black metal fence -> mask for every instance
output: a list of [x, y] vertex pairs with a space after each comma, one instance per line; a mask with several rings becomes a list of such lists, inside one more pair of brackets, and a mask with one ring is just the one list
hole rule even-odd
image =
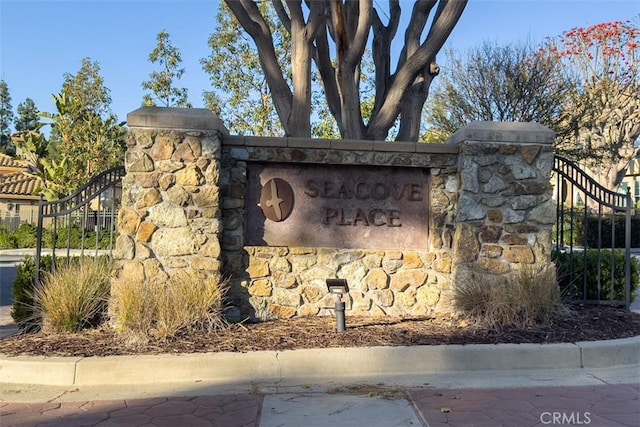
[[[36, 267], [36, 282], [39, 282], [41, 260], [44, 250], [50, 247], [52, 259], [52, 269], [56, 266], [57, 249], [65, 249], [67, 260], [72, 254], [84, 255], [105, 253], [111, 255], [115, 245], [117, 214], [119, 208], [121, 193], [121, 183], [126, 170], [121, 166], [106, 171], [96, 176], [71, 195], [59, 200], [50, 202], [41, 199], [39, 206], [36, 253], [35, 259]], [[48, 222], [52, 225], [45, 230], [44, 224]]]
[[594, 180], [575, 163], [556, 154], [554, 164], [557, 210], [557, 219], [554, 234], [554, 260], [558, 268], [558, 280], [566, 300], [574, 303], [591, 304], [623, 305], [628, 308], [631, 300], [631, 267], [632, 215], [633, 205], [630, 193], [622, 194], [608, 190]]

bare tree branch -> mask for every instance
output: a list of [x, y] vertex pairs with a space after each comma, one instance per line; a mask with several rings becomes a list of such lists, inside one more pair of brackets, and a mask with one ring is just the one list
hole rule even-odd
[[[304, 118], [311, 113], [311, 60], [315, 61], [323, 84], [329, 111], [336, 121], [342, 137], [346, 139], [386, 139], [391, 127], [399, 115], [405, 123], [400, 127], [402, 137], [417, 141], [421, 112], [434, 74], [429, 66], [456, 24], [468, 0], [419, 0], [414, 8], [405, 37], [405, 46], [401, 54], [396, 74], [391, 75], [391, 46], [398, 30], [401, 11], [399, 0], [389, 0], [389, 21], [386, 26], [373, 6], [373, 0], [270, 0], [284, 28], [291, 34], [291, 58], [292, 88], [287, 84], [273, 49], [273, 37], [254, 0], [225, 0], [226, 4], [256, 44], [261, 65], [264, 70], [276, 111], [287, 135], [306, 136], [310, 133], [310, 118]], [[375, 70], [375, 99], [368, 125], [363, 120], [360, 82], [363, 57], [373, 27], [373, 55]], [[438, 4], [432, 25], [424, 43], [419, 43], [431, 11]], [[366, 103], [367, 115], [372, 104]]]
[[314, 54], [314, 59], [322, 80], [323, 85], [328, 107], [331, 114], [335, 119], [340, 133], [343, 134], [343, 130], [341, 114], [341, 107], [339, 91], [337, 86], [336, 71], [331, 61], [330, 50], [327, 35], [327, 27], [321, 27], [316, 38], [316, 48]]
[[406, 61], [407, 57], [412, 55], [421, 45], [420, 40], [430, 13], [437, 2], [437, 0], [422, 0], [415, 3], [412, 13], [410, 23], [405, 32], [405, 44], [398, 59], [397, 69], [400, 69]]
[[357, 25], [354, 27], [355, 29], [354, 35], [351, 41], [347, 55], [346, 60], [349, 67], [355, 67], [360, 61], [364, 52], [371, 24], [372, 7], [372, 0], [361, 0], [358, 2], [359, 8], [357, 14], [354, 6], [354, 13], [357, 17]]

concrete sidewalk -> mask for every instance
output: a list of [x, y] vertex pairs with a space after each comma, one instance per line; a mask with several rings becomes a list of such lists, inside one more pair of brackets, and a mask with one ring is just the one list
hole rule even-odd
[[0, 404], [3, 427], [18, 426], [151, 426], [302, 427], [345, 426], [361, 427], [418, 426], [476, 426], [499, 427], [543, 426], [553, 424], [590, 425], [604, 427], [637, 427], [640, 414], [637, 397], [640, 392], [638, 385], [540, 388], [510, 390], [500, 389], [465, 390], [405, 389], [395, 396], [359, 395], [334, 393], [242, 394], [178, 398], [162, 398], [143, 400], [32, 404]]
[[[0, 425], [5, 426], [274, 426], [527, 426], [558, 424], [588, 424], [608, 427], [640, 425], [640, 338], [605, 342], [551, 345], [483, 345], [398, 348], [350, 348], [269, 352], [93, 358], [50, 358], [0, 357]], [[68, 366], [74, 366], [72, 378], [66, 372]]]
[[[295, 385], [284, 382], [267, 384], [228, 384], [223, 387], [206, 384], [184, 384], [180, 383], [131, 387], [98, 386], [73, 388], [51, 387], [3, 386], [0, 404], [0, 423], [3, 427], [16, 426], [236, 426], [282, 427], [361, 426], [375, 427], [402, 426], [541, 426], [553, 424], [590, 425], [606, 427], [634, 427], [640, 424], [640, 386], [638, 366], [583, 371], [565, 370], [526, 372], [509, 371], [441, 374], [405, 377], [386, 378], [387, 382], [343, 382], [326, 381], [322, 384], [305, 383]], [[27, 396], [36, 397], [35, 402], [15, 402]]]
[[[371, 426], [504, 426], [587, 425], [609, 427], [640, 427], [640, 336], [623, 340], [544, 345], [528, 344], [320, 349], [272, 352], [107, 357], [103, 358], [7, 357], [0, 354], [0, 426], [201, 426]], [[17, 332], [9, 316], [10, 305], [0, 309], [0, 335], [5, 336]], [[632, 308], [640, 309], [640, 298]]]

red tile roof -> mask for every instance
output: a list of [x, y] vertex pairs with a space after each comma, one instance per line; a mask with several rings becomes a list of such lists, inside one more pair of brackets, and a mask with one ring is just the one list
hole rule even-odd
[[6, 154], [0, 153], [0, 168], [9, 168], [24, 169], [28, 168], [28, 162], [21, 160], [16, 159]]
[[3, 195], [25, 196], [40, 197], [35, 192], [36, 188], [42, 186], [42, 180], [38, 177], [28, 172], [24, 171], [22, 172], [18, 172], [0, 175], [0, 196]]

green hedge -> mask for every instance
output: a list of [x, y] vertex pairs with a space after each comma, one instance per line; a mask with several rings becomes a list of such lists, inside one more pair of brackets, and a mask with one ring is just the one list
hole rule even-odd
[[[23, 224], [15, 231], [10, 231], [3, 227], [0, 228], [0, 249], [35, 248], [37, 243], [37, 227], [29, 224]], [[70, 249], [82, 249], [82, 237], [83, 231], [81, 227], [72, 225], [71, 229], [66, 227], [56, 230], [56, 248], [67, 248], [68, 241]], [[106, 230], [98, 232], [98, 249], [110, 249], [110, 232]], [[96, 231], [84, 231], [84, 248], [96, 249]], [[43, 231], [43, 248], [52, 248], [54, 232], [48, 228]], [[117, 233], [114, 232], [113, 241], [114, 246]]]
[[[612, 218], [611, 214], [603, 215], [600, 220], [596, 214], [588, 213], [585, 222], [584, 208], [573, 208], [573, 243], [571, 240], [571, 210], [564, 210], [563, 243], [567, 245], [584, 246], [585, 242], [585, 232], [587, 239], [587, 246], [591, 248], [598, 248], [598, 237], [599, 221], [600, 221], [601, 239], [600, 248], [611, 248], [612, 238], [612, 221], [615, 221], [615, 233], [614, 248], [625, 248], [626, 214], [617, 214]], [[635, 215], [631, 217], [631, 247], [640, 247], [640, 215]]]
[[[555, 254], [558, 282], [563, 296], [569, 300], [611, 300], [611, 266], [612, 250], [586, 250], [586, 259], [584, 252], [562, 253]], [[613, 300], [625, 301], [625, 255], [623, 251], [617, 250], [613, 252], [614, 266], [614, 291]], [[630, 299], [632, 303], [635, 299], [640, 282], [640, 261], [632, 256], [631, 261], [631, 291]], [[585, 296], [583, 284], [585, 260], [586, 262], [586, 275], [587, 287]], [[600, 295], [598, 298], [598, 260], [600, 265]]]

